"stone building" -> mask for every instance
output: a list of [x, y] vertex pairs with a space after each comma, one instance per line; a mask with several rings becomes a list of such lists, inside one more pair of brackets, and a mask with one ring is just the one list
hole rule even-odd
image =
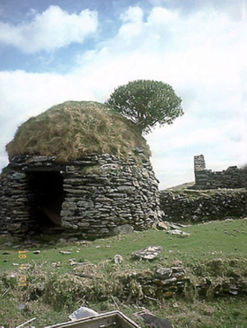
[[226, 170], [220, 171], [213, 171], [206, 168], [205, 160], [203, 155], [195, 155], [194, 158], [194, 167], [195, 181], [195, 185], [190, 188], [193, 189], [211, 189], [226, 188], [230, 189], [241, 188], [247, 188], [247, 167], [241, 168], [236, 167], [238, 166], [229, 166]]
[[9, 164], [3, 171], [1, 177], [0, 214], [0, 233], [9, 233], [15, 235], [32, 234], [48, 232], [64, 232], [69, 235], [79, 235], [84, 238], [94, 238], [108, 236], [116, 233], [121, 226], [127, 225], [136, 230], [144, 230], [156, 224], [160, 217], [158, 183], [149, 160], [150, 152], [145, 140], [137, 130], [133, 123], [116, 113], [112, 113], [106, 106], [93, 102], [67, 102], [53, 107], [44, 113], [30, 119], [19, 127], [13, 140], [6, 146], [9, 156]]

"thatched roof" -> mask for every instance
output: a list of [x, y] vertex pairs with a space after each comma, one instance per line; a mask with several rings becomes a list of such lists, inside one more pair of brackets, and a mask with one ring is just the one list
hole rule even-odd
[[133, 123], [103, 104], [95, 102], [85, 102], [70, 101], [54, 106], [36, 117], [32, 117], [19, 127], [13, 139], [6, 147], [10, 160], [15, 156], [23, 154], [38, 154], [46, 156], [57, 156], [57, 161], [66, 162], [93, 153], [101, 154], [106, 153], [124, 155], [133, 154], [133, 149], [136, 147], [144, 149], [144, 155], [149, 156], [150, 152], [145, 140], [141, 135], [141, 133]]

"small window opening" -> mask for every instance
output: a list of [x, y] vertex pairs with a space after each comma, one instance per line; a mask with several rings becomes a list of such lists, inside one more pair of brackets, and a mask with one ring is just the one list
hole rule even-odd
[[62, 204], [64, 201], [63, 178], [60, 172], [55, 171], [49, 172], [51, 171], [41, 171], [36, 172], [28, 172], [28, 178], [30, 190], [29, 194], [30, 206], [30, 216], [34, 225], [41, 229], [50, 228], [61, 228], [61, 214]]

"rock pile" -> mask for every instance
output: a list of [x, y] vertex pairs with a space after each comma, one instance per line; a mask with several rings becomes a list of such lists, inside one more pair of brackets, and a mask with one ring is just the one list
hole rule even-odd
[[185, 287], [186, 279], [185, 274], [186, 274], [185, 270], [182, 267], [178, 266], [177, 267], [165, 268], [161, 267], [156, 270], [154, 275], [154, 279], [153, 282], [158, 288], [157, 292], [162, 294], [166, 297], [169, 297], [176, 293], [182, 293]]

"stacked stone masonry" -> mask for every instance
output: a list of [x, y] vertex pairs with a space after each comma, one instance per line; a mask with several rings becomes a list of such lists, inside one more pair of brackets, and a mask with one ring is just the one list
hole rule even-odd
[[33, 156], [28, 155], [24, 158], [16, 158], [9, 166], [7, 172], [2, 175], [2, 179], [0, 203], [0, 233], [9, 233], [16, 234], [31, 233], [37, 229], [37, 224], [35, 216], [38, 205], [34, 206], [37, 197], [34, 187], [30, 184], [29, 176], [36, 172], [49, 171], [61, 176], [64, 197], [60, 214], [61, 218], [61, 228], [72, 233], [78, 232], [83, 237], [100, 237], [109, 236], [116, 227], [127, 224], [131, 225], [135, 230], [147, 229], [156, 223], [160, 217], [158, 183], [149, 161], [139, 154], [139, 166], [131, 156], [128, 160], [111, 155], [106, 154], [86, 156], [69, 164], [59, 165], [55, 162], [55, 158], [47, 158], [43, 156]]
[[194, 163], [195, 181], [195, 185], [190, 188], [197, 189], [206, 189], [229, 188], [247, 188], [247, 169], [245, 168], [241, 169], [236, 166], [231, 166], [225, 170], [221, 171], [217, 171], [207, 170], [205, 164], [204, 155], [194, 156]]
[[[150, 297], [158, 299], [167, 298], [176, 295], [184, 295], [188, 292], [194, 292], [194, 298], [197, 294], [201, 297], [208, 298], [214, 296], [235, 295], [233, 296], [242, 295], [246, 295], [247, 291], [247, 282], [243, 277], [239, 277], [236, 273], [232, 273], [232, 275], [227, 277], [222, 277], [211, 275], [212, 276], [202, 277], [201, 275], [193, 274], [193, 279], [191, 279], [192, 275], [191, 272], [186, 272], [184, 268], [180, 266], [176, 267], [166, 268], [163, 267], [157, 268], [153, 275], [153, 272], [143, 281], [143, 279], [138, 279], [138, 275], [135, 276], [142, 289], [144, 295]], [[221, 259], [214, 261], [221, 263]], [[212, 261], [211, 265], [215, 264]]]
[[164, 212], [164, 220], [178, 222], [197, 223], [212, 220], [226, 219], [228, 218], [246, 216], [247, 214], [247, 191], [244, 189], [239, 189], [235, 190], [220, 190], [208, 192], [186, 190], [177, 194], [170, 191], [162, 191], [160, 194], [160, 207]]

